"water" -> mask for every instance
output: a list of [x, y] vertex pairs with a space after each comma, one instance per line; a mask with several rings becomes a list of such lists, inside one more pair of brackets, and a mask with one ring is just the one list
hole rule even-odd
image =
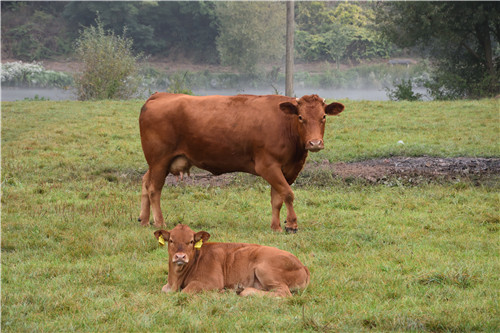
[[[53, 88], [30, 88], [8, 87], [2, 87], [1, 92], [1, 101], [14, 101], [28, 99], [48, 99], [53, 101], [68, 100], [76, 100], [76, 97], [72, 91]], [[323, 98], [334, 99], [366, 100], [373, 101], [380, 101], [389, 100], [385, 90], [368, 89], [360, 90], [351, 89], [353, 90], [343, 89], [339, 90], [329, 89], [301, 88], [295, 89], [295, 95], [299, 97], [311, 94], [317, 94]], [[208, 89], [193, 89], [194, 95], [225, 95], [248, 94], [264, 95], [275, 93], [272, 88], [250, 88], [246, 89], [226, 89], [222, 90]], [[277, 92], [283, 94], [282, 90]]]
[[[324, 98], [339, 100], [341, 99], [376, 101], [384, 101], [389, 100], [386, 91], [374, 88], [368, 89], [320, 89], [314, 88], [300, 87], [295, 89], [295, 95], [299, 97], [312, 94], [317, 94]], [[46, 99], [54, 101], [67, 100], [76, 100], [76, 96], [71, 90], [67, 90], [54, 88], [35, 88], [13, 87], [1, 87], [1, 101], [14, 101], [28, 99]], [[226, 95], [249, 94], [262, 95], [273, 94], [276, 92], [270, 87], [265, 87], [261, 88], [225, 89], [220, 90], [212, 89], [193, 89], [194, 94], [203, 96], [208, 95]], [[414, 92], [422, 94], [424, 100], [430, 100], [426, 94], [426, 90], [422, 88], [415, 88]], [[152, 92], [157, 91], [165, 91], [161, 89], [151, 89]], [[285, 93], [282, 91], [278, 90], [279, 95]], [[148, 96], [145, 93], [143, 97], [145, 100]]]
[[[316, 94], [324, 98], [333, 99], [342, 99], [359, 100], [380, 101], [389, 100], [385, 90], [367, 89], [361, 90], [351, 89], [353, 90], [343, 89], [338, 90], [332, 89], [325, 89], [309, 88], [299, 88], [295, 89], [295, 95], [299, 97], [312, 94]], [[192, 91], [197, 95], [225, 95], [248, 94], [262, 95], [271, 94], [275, 94], [274, 90], [270, 88], [266, 89], [261, 89], [249, 88], [247, 89], [233, 90], [229, 89], [221, 90], [209, 90], [205, 89]], [[281, 94], [285, 94], [282, 90], [277, 92]]]
[[42, 98], [56, 101], [63, 100], [76, 100], [76, 96], [69, 90], [60, 89], [54, 88], [31, 88], [9, 87], [1, 87], [1, 101], [14, 101], [28, 99], [42, 99]]

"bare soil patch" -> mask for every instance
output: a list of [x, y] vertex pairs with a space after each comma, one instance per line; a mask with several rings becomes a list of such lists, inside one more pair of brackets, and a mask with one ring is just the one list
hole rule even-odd
[[[389, 158], [376, 159], [347, 163], [331, 163], [327, 161], [307, 163], [297, 181], [298, 185], [308, 183], [305, 179], [313, 179], [312, 183], [321, 182], [326, 177], [315, 177], [315, 175], [326, 175], [331, 179], [337, 179], [350, 181], [358, 179], [370, 183], [389, 183], [395, 181], [401, 181], [415, 185], [424, 182], [469, 180], [477, 184], [492, 182], [498, 183], [500, 179], [500, 158], [473, 158], [469, 157], [447, 158], [425, 157], [391, 157]], [[186, 178], [181, 182], [176, 180], [175, 176], [171, 175], [167, 177], [166, 184], [172, 186], [183, 184], [187, 185], [210, 186], [224, 186], [240, 182], [242, 174], [236, 173], [215, 176], [204, 170], [195, 169], [190, 178]]]

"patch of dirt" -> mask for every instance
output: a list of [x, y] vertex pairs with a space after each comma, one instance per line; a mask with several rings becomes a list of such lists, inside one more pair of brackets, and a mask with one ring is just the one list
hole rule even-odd
[[313, 164], [309, 166], [313, 170], [317, 169], [324, 170], [331, 170], [334, 176], [344, 178], [361, 178], [373, 183], [383, 182], [389, 179], [402, 179], [415, 182], [439, 180], [447, 180], [468, 179], [480, 181], [496, 176], [500, 175], [500, 158], [471, 158], [467, 157], [449, 158], [423, 157], [393, 157], [389, 158], [376, 159], [350, 163], [330, 163], [327, 161]]
[[[372, 183], [389, 183], [394, 180], [402, 181], [412, 184], [434, 181], [446, 181], [471, 180], [478, 184], [491, 180], [498, 183], [500, 179], [500, 158], [471, 158], [467, 157], [451, 158], [419, 157], [390, 157], [392, 158], [375, 159], [351, 163], [310, 162], [306, 164], [296, 183], [304, 183], [300, 178], [314, 178], [314, 174], [326, 174], [335, 179], [348, 180], [359, 179]], [[166, 184], [172, 186], [180, 185], [217, 186], [224, 186], [240, 182], [248, 182], [249, 176], [244, 176], [240, 173], [224, 174], [219, 176], [215, 176], [204, 170], [195, 169], [191, 176], [183, 181], [177, 181], [175, 176], [169, 175], [166, 180]], [[322, 182], [321, 177], [313, 182], [315, 183]]]

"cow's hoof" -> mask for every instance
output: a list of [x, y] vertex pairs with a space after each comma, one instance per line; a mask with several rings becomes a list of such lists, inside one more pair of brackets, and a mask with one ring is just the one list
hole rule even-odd
[[296, 227], [295, 229], [291, 228], [285, 227], [285, 231], [288, 233], [292, 233], [294, 234], [298, 232], [298, 230]]
[[161, 229], [166, 227], [166, 224], [165, 223], [159, 224], [155, 223], [153, 224], [156, 229]]
[[239, 295], [242, 293], [245, 288], [240, 284], [238, 284], [235, 289], [236, 294]]
[[141, 224], [141, 226], [146, 227], [148, 227], [150, 225], [149, 222], [150, 221], [144, 221], [140, 218], [138, 218], [138, 222], [142, 223]]

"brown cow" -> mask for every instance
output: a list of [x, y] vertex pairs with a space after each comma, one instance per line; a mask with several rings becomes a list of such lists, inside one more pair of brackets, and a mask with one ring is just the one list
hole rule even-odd
[[162, 242], [168, 242], [169, 266], [168, 282], [161, 290], [165, 292], [179, 291], [194, 293], [206, 290], [236, 289], [240, 295], [245, 296], [256, 294], [278, 296], [291, 296], [291, 290], [303, 289], [309, 284], [310, 276], [309, 270], [291, 253], [275, 248], [253, 244], [237, 243], [204, 243], [210, 238], [210, 234], [204, 231], [195, 233], [187, 225], [178, 225], [170, 231], [158, 230], [153, 234]]
[[180, 94], [155, 93], [146, 102], [142, 108], [139, 120], [142, 146], [149, 168], [143, 178], [140, 220], [144, 226], [149, 225], [150, 205], [153, 209], [154, 225], [159, 228], [165, 225], [160, 205], [160, 197], [163, 185], [173, 162], [181, 157], [191, 165], [207, 170], [216, 175], [231, 172], [246, 172], [263, 177], [271, 186], [272, 221], [271, 228], [276, 231], [282, 231], [280, 224], [280, 210], [284, 202], [287, 208], [286, 231], [297, 232], [297, 217], [293, 207], [294, 195], [290, 186], [296, 179], [304, 164], [309, 151], [315, 152], [324, 148], [323, 138], [325, 127], [326, 115], [336, 115], [343, 111], [344, 105], [335, 102], [327, 105], [316, 95], [304, 96], [299, 99], [276, 95], [260, 96], [247, 95], [229, 96], [191, 96]]

